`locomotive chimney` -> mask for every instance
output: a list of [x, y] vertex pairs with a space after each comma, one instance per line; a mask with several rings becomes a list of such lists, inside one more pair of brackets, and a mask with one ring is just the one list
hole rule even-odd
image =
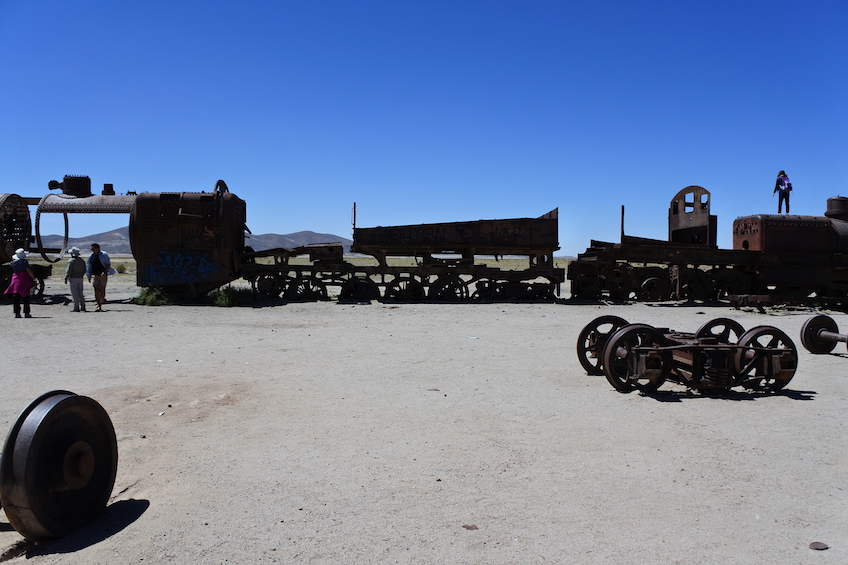
[[835, 219], [844, 221], [848, 221], [848, 198], [839, 196], [827, 199], [827, 211], [825, 212], [825, 216]]

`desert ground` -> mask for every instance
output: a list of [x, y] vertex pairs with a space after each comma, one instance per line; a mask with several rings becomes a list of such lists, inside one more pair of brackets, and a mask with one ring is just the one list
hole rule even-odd
[[[675, 303], [660, 305], [482, 304], [346, 305], [330, 302], [225, 308], [206, 306], [144, 307], [126, 301], [137, 293], [130, 279], [110, 282], [107, 312], [74, 313], [56, 297], [67, 292], [56, 276], [47, 284], [48, 303], [33, 305], [34, 319], [13, 319], [10, 305], [0, 312], [4, 351], [0, 422], [7, 431], [23, 408], [44, 392], [62, 388], [94, 398], [106, 408], [116, 428], [120, 458], [116, 484], [106, 513], [94, 523], [61, 539], [32, 545], [0, 518], [0, 561], [83, 564], [178, 563], [585, 564], [848, 563], [848, 354], [843, 343], [830, 355], [812, 355], [802, 348], [798, 332], [813, 310], [774, 309], [765, 314], [722, 306]], [[656, 396], [616, 393], [604, 377], [586, 376], [574, 354], [578, 332], [602, 313], [690, 332], [714, 317], [732, 317], [746, 328], [769, 324], [784, 330], [799, 347], [799, 369], [781, 394], [755, 394], [740, 390], [718, 397], [688, 393], [682, 386], [666, 384]], [[842, 332], [848, 330], [848, 315], [832, 313]], [[824, 542], [830, 549], [813, 551], [810, 542]]]

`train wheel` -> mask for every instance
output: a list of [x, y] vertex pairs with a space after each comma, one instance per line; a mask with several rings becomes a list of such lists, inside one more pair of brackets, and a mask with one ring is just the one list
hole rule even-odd
[[636, 389], [648, 393], [656, 391], [665, 381], [670, 371], [671, 361], [662, 351], [637, 351], [637, 348], [649, 348], [663, 345], [664, 339], [661, 333], [651, 326], [644, 324], [631, 324], [621, 328], [609, 338], [604, 348], [602, 359], [604, 374], [612, 386], [619, 392], [627, 393]]
[[23, 411], [13, 425], [6, 440], [0, 465], [0, 498], [10, 524], [26, 538], [33, 541], [62, 536], [91, 522], [104, 511], [115, 482], [118, 453], [114, 428], [105, 410], [94, 400], [65, 391], [53, 391], [38, 398]]
[[313, 277], [303, 278], [298, 278], [291, 279], [284, 292], [284, 296], [287, 300], [298, 301], [305, 301], [328, 300], [327, 288], [325, 284], [319, 280]]
[[468, 286], [458, 275], [449, 274], [440, 276], [430, 288], [429, 293], [429, 299], [442, 302], [458, 302], [468, 300], [469, 297]]
[[670, 284], [666, 281], [657, 277], [650, 277], [641, 283], [637, 296], [639, 301], [652, 302], [668, 300], [671, 295], [671, 291]]
[[715, 298], [718, 300], [729, 300], [732, 295], [744, 294], [748, 288], [745, 278], [742, 274], [735, 270], [720, 270], [715, 272]]
[[385, 297], [388, 300], [407, 303], [424, 301], [426, 297], [426, 293], [422, 284], [413, 278], [397, 278], [390, 283], [386, 290]]
[[260, 273], [255, 277], [251, 283], [252, 289], [255, 294], [265, 297], [271, 298], [279, 295], [281, 290], [281, 285], [278, 276], [274, 273]]
[[736, 375], [742, 379], [741, 385], [754, 390], [771, 391], [779, 390], [786, 386], [792, 379], [797, 368], [797, 353], [794, 343], [785, 333], [778, 329], [770, 326], [757, 326], [744, 333], [737, 344], [743, 348], [736, 352], [734, 359], [734, 368]]
[[830, 353], [836, 346], [836, 340], [824, 340], [819, 337], [819, 332], [826, 331], [834, 333], [838, 333], [838, 325], [831, 317], [824, 315], [818, 315], [809, 319], [803, 324], [800, 335], [803, 346], [810, 352], [816, 354], [823, 354]]
[[576, 347], [577, 355], [581, 365], [589, 375], [603, 375], [602, 355], [604, 347], [610, 336], [622, 327], [628, 324], [626, 320], [616, 316], [608, 315], [599, 317], [585, 326], [579, 335]]
[[696, 338], [713, 337], [720, 343], [726, 344], [737, 343], [741, 335], [745, 333], [744, 327], [737, 321], [727, 318], [718, 318], [710, 321], [701, 326], [697, 331], [695, 335]]
[[353, 277], [343, 283], [339, 296], [339, 301], [367, 301], [379, 299], [379, 290], [376, 284], [370, 279], [366, 277]]

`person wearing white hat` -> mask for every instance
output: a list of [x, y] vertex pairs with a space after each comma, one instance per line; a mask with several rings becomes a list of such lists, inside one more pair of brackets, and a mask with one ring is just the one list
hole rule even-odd
[[23, 300], [23, 313], [25, 318], [32, 318], [30, 307], [30, 298], [29, 294], [35, 279], [33, 272], [26, 258], [27, 254], [23, 248], [19, 248], [15, 252], [16, 259], [10, 263], [13, 273], [10, 283], [5, 292], [6, 295], [11, 295], [13, 299], [13, 307], [16, 318], [21, 318], [21, 303]]
[[86, 273], [86, 262], [80, 256], [80, 249], [73, 246], [70, 250], [71, 258], [68, 262], [65, 279], [65, 283], [68, 284], [73, 300], [73, 312], [86, 312], [84, 295], [83, 278]]

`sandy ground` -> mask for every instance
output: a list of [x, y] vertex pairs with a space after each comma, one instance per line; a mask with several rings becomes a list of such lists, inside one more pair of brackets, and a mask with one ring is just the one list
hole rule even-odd
[[[378, 563], [445, 564], [632, 563], [848, 564], [848, 429], [848, 356], [842, 343], [833, 355], [813, 356], [802, 349], [798, 334], [810, 311], [781, 311], [766, 315], [705, 306], [581, 306], [557, 304], [411, 305], [312, 303], [259, 308], [145, 307], [113, 301], [104, 313], [75, 314], [62, 304], [34, 305], [34, 320], [13, 319], [10, 305], [0, 319], [4, 349], [0, 422], [6, 431], [24, 406], [47, 390], [66, 389], [95, 398], [108, 410], [117, 431], [120, 459], [117, 481], [107, 513], [95, 523], [60, 540], [32, 546], [0, 518], [0, 561], [90, 564], [159, 563]], [[713, 317], [730, 316], [748, 328], [765, 323], [785, 330], [799, 346], [799, 370], [783, 395], [756, 395], [739, 392], [722, 399], [688, 394], [680, 386], [666, 385], [658, 397], [616, 393], [604, 378], [585, 375], [573, 350], [582, 327], [601, 313], [691, 332]], [[111, 299], [131, 297], [136, 289], [111, 286]], [[833, 314], [843, 332], [848, 330], [848, 315]], [[826, 552], [808, 549], [815, 540], [831, 546]]]

